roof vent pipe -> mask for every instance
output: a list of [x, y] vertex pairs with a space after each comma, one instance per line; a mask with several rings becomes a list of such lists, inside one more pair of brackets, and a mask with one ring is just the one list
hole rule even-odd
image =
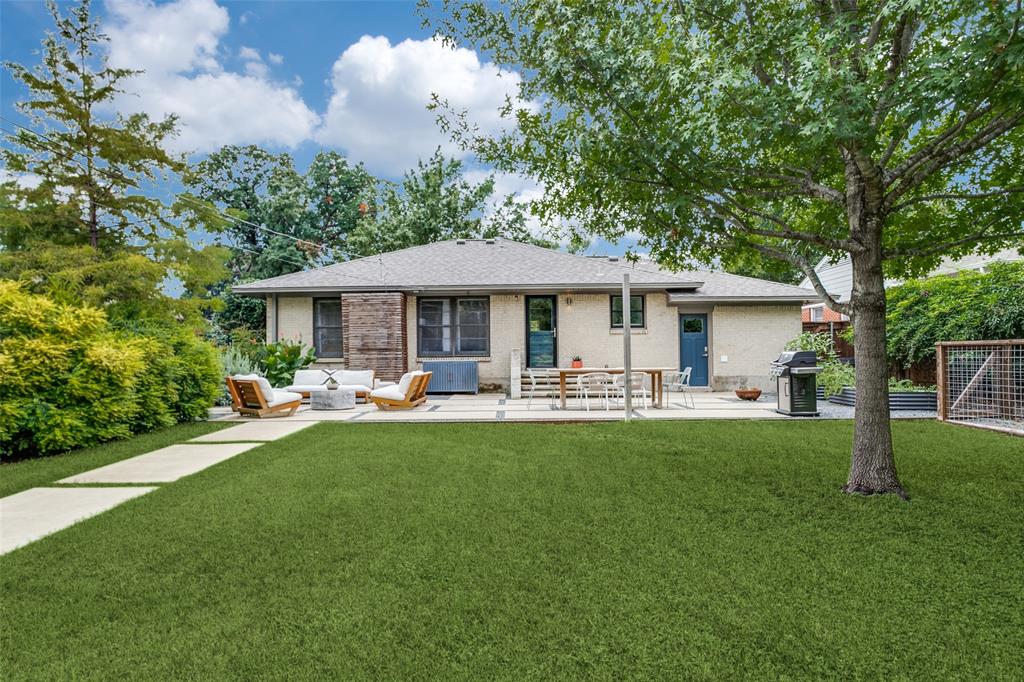
[[465, 240], [461, 239], [457, 240], [456, 239], [456, 244], [459, 245], [463, 245], [467, 242]]

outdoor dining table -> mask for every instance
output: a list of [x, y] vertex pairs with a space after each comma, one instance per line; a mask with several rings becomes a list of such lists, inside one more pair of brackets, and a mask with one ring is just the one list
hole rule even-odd
[[[616, 368], [600, 367], [582, 367], [580, 368], [557, 368], [553, 371], [559, 372], [559, 384], [560, 406], [564, 411], [567, 407], [567, 377], [591, 373], [623, 374], [625, 370], [621, 367]], [[651, 376], [652, 405], [657, 408], [662, 408], [662, 394], [663, 372], [673, 370], [669, 368], [647, 367], [635, 367], [630, 370], [635, 373], [644, 373]]]

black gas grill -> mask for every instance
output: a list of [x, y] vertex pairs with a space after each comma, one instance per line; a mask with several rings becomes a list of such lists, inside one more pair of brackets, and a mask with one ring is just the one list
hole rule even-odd
[[812, 351], [788, 351], [782, 353], [770, 366], [770, 376], [777, 381], [777, 412], [794, 416], [817, 416], [816, 375], [823, 369], [817, 365], [816, 353]]

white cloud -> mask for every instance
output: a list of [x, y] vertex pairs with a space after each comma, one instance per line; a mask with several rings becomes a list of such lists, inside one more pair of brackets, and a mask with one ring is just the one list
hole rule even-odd
[[[504, 201], [507, 196], [511, 195], [514, 201], [521, 204], [527, 204], [542, 199], [544, 194], [544, 187], [532, 178], [516, 174], [492, 171], [485, 169], [473, 169], [464, 172], [463, 177], [468, 181], [474, 184], [479, 184], [489, 177], [494, 177], [494, 188], [489, 211], [492, 212]], [[528, 211], [526, 225], [534, 236], [551, 238], [543, 227], [539, 218]]]
[[0, 168], [0, 183], [5, 183], [13, 180], [19, 186], [26, 189], [31, 189], [37, 187], [43, 181], [41, 177], [33, 173], [19, 173], [10, 171], [4, 168]]
[[178, 151], [209, 152], [226, 144], [274, 144], [292, 147], [312, 137], [320, 118], [304, 102], [293, 87], [269, 80], [268, 68], [254, 48], [242, 48], [238, 55], [245, 61], [244, 74], [225, 70], [221, 60], [223, 53], [221, 42], [229, 27], [229, 12], [212, 0], [178, 0], [158, 5], [150, 0], [107, 0], [108, 20], [103, 29], [110, 37], [110, 65], [146, 70], [126, 87], [134, 94], [120, 97], [115, 106], [121, 111], [143, 111], [158, 119], [172, 113], [179, 114], [181, 133], [170, 146]]
[[283, 64], [284, 60], [283, 56], [279, 54], [272, 52], [268, 54], [268, 61], [275, 65], [279, 65]]
[[244, 46], [239, 49], [239, 57], [244, 60], [248, 60], [261, 61], [261, 57], [259, 51], [250, 47]]
[[353, 157], [364, 162], [370, 170], [395, 175], [415, 166], [417, 159], [429, 157], [439, 145], [447, 155], [465, 156], [436, 124], [436, 114], [425, 109], [434, 92], [457, 110], [465, 110], [484, 133], [494, 133], [506, 125], [498, 113], [507, 96], [516, 97], [519, 80], [518, 74], [501, 70], [491, 63], [482, 63], [472, 50], [446, 47], [439, 40], [406, 40], [394, 45], [385, 37], [365, 36], [346, 49], [333, 65], [331, 82], [333, 93], [316, 139], [322, 143], [341, 146]]

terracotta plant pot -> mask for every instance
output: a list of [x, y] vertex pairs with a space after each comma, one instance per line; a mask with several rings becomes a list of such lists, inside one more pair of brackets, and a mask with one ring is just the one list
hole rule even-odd
[[735, 393], [738, 398], [742, 400], [754, 401], [758, 400], [762, 393], [762, 390], [758, 388], [750, 388], [746, 389], [736, 389]]
[[571, 363], [571, 367], [574, 368], [582, 368], [583, 364], [582, 360], [572, 360]]

